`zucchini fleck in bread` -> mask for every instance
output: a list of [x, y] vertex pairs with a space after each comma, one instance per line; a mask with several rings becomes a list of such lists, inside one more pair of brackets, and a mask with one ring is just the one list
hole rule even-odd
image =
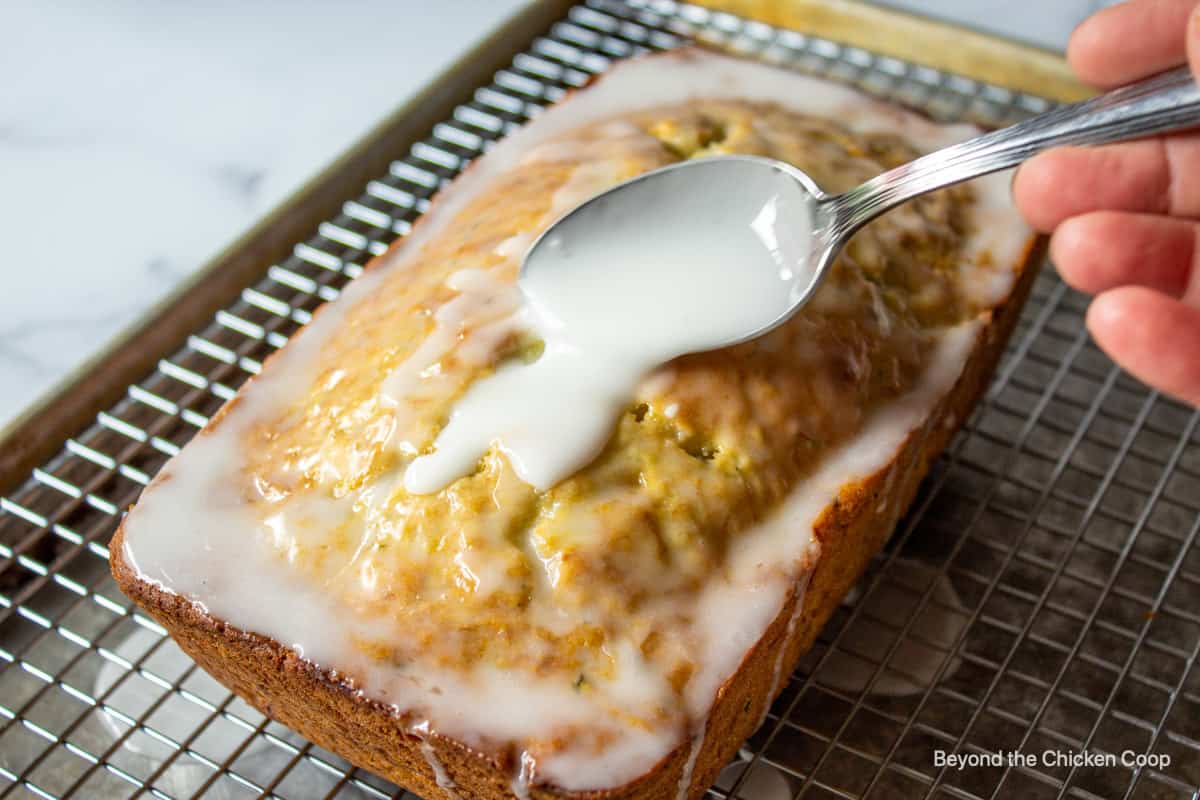
[[796, 662], [911, 501], [919, 481], [984, 387], [1032, 279], [1033, 242], [1009, 206], [1005, 176], [927, 196], [882, 218], [855, 237], [812, 302], [796, 318], [754, 342], [675, 360], [647, 378], [595, 462], [546, 492], [525, 485], [495, 447], [470, 473], [434, 495], [406, 494], [401, 475], [415, 456], [427, 450], [469, 383], [511, 359], [537, 359], [540, 344], [520, 327], [515, 277], [523, 250], [554, 217], [601, 189], [674, 160], [726, 153], [754, 153], [788, 160], [838, 192], [927, 150], [968, 137], [968, 126], [940, 126], [844, 88], [759, 64], [699, 51], [679, 51], [625, 62], [504, 140], [442, 193], [413, 233], [381, 258], [284, 348], [151, 483], [114, 538], [111, 565], [121, 588], [163, 624], [197, 662], [248, 702], [325, 747], [428, 798], [697, 798], [759, 722]]

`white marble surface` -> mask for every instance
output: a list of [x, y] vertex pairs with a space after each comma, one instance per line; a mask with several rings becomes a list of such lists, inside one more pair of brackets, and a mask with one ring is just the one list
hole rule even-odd
[[[0, 28], [6, 35], [0, 54], [0, 276], [0, 428], [97, 350], [179, 282], [520, 5], [522, 0], [357, 0], [337, 4], [312, 0], [208, 0], [191, 4], [173, 3], [6, 0], [0, 3]], [[891, 0], [890, 4], [913, 8], [1061, 48], [1070, 30], [1099, 0]]]

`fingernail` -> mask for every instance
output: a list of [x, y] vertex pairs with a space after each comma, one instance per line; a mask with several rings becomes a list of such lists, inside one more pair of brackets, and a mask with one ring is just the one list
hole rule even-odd
[[1120, 304], [1112, 302], [1118, 297], [1110, 290], [1098, 294], [1092, 300], [1085, 313], [1085, 326], [1093, 336], [1097, 336], [1099, 330], [1101, 338], [1107, 329], [1120, 327]]
[[1197, 5], [1193, 10], [1189, 19], [1185, 35], [1185, 48], [1188, 61], [1194, 74], [1200, 78], [1200, 5]]

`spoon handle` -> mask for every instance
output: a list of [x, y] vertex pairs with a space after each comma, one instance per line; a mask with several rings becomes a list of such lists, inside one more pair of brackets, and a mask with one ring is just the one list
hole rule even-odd
[[837, 238], [847, 236], [877, 216], [910, 199], [947, 186], [1015, 166], [1047, 148], [1064, 145], [1091, 145], [1115, 142], [1200, 125], [1200, 90], [1185, 66], [1075, 104], [1062, 106], [1043, 114], [929, 154], [877, 176], [849, 192], [829, 199], [833, 231]]

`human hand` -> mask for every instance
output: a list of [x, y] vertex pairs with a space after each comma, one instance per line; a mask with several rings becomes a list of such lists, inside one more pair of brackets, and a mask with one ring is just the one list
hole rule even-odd
[[[1077, 289], [1096, 295], [1087, 312], [1087, 327], [1096, 341], [1116, 362], [1148, 384], [1189, 403], [1200, 406], [1200, 131], [1094, 148], [1058, 148], [1036, 156], [1018, 170], [1013, 189], [1018, 209], [1036, 229], [1053, 233], [1049, 252], [1064, 280]], [[1101, 11], [1084, 22], [1071, 36], [1067, 59], [1080, 78], [1101, 88], [1118, 86], [1188, 61], [1195, 75], [1200, 75], [1200, 11], [1197, 0], [1132, 0]]]

